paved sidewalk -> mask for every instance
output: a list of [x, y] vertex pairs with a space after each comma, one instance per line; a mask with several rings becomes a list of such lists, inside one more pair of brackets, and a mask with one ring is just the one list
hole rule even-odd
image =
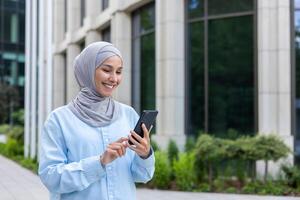
[[[38, 177], [38, 176], [27, 170], [21, 167], [16, 163], [5, 158], [0, 155], [0, 200], [48, 200], [48, 193], [47, 189], [43, 186]], [[300, 200], [300, 197], [280, 197], [270, 196], [240, 195], [224, 194], [202, 193], [178, 192], [143, 189], [137, 189], [137, 200]]]

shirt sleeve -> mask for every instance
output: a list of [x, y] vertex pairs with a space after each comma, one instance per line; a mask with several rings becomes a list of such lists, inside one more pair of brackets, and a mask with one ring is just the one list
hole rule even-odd
[[67, 149], [60, 126], [52, 115], [46, 122], [42, 131], [40, 155], [39, 170], [39, 175], [42, 182], [47, 187], [50, 192], [57, 193], [68, 193], [76, 191], [80, 191], [86, 188], [91, 184], [97, 181], [107, 174], [99, 161], [99, 156], [94, 156], [83, 159], [77, 162], [68, 163], [67, 156]]
[[[150, 150], [152, 150], [152, 154], [146, 159], [141, 158], [140, 156], [135, 153], [134, 154], [134, 155], [131, 167], [131, 171], [133, 178], [135, 182], [140, 182], [145, 183], [151, 180], [153, 176], [155, 169], [155, 159], [153, 149]], [[139, 116], [133, 109], [133, 122], [132, 127], [134, 127], [137, 122], [139, 118]]]
[[146, 159], [144, 159], [139, 156], [135, 153], [132, 165], [131, 166], [131, 171], [135, 182], [140, 182], [145, 183], [151, 180], [153, 176], [155, 169], [155, 160], [154, 153], [150, 154], [152, 155]]

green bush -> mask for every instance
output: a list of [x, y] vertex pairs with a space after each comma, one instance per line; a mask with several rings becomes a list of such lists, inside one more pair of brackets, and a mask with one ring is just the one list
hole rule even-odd
[[166, 189], [169, 187], [171, 175], [171, 167], [166, 153], [165, 152], [157, 151], [155, 153], [155, 160], [156, 158], [155, 167], [155, 171], [153, 179], [151, 182], [155, 185], [153, 186], [162, 189]]
[[178, 158], [179, 149], [178, 148], [175, 141], [171, 139], [169, 142], [168, 147], [168, 158], [171, 165], [172, 166], [175, 159], [176, 161]]
[[18, 143], [23, 145], [24, 143], [24, 127], [19, 125], [16, 125], [12, 127], [7, 133], [7, 135], [8, 137], [13, 139], [17, 141]]
[[4, 150], [4, 155], [9, 156], [7, 157], [11, 157], [19, 155], [23, 155], [23, 146], [19, 144], [18, 143], [15, 139], [9, 138], [7, 142], [4, 146], [5, 147]]
[[5, 134], [9, 131], [10, 127], [8, 124], [3, 124], [1, 125], [0, 126], [0, 134]]
[[233, 187], [229, 187], [227, 188], [226, 188], [225, 192], [228, 193], [237, 193], [237, 188]]
[[255, 144], [254, 143], [255, 147], [256, 160], [264, 160], [265, 164], [264, 182], [266, 182], [268, 174], [268, 161], [273, 160], [271, 161], [276, 161], [287, 156], [291, 151], [287, 145], [279, 138], [275, 135], [260, 135], [254, 138]]
[[186, 139], [185, 148], [185, 152], [192, 152], [194, 149], [196, 144], [195, 139], [195, 138], [190, 136]]
[[227, 146], [224, 141], [224, 140], [217, 138], [214, 137], [207, 134], [202, 134], [197, 140], [196, 146], [195, 147], [195, 151], [196, 159], [199, 160], [203, 161], [208, 167], [208, 174], [210, 187], [212, 187], [213, 183], [214, 174], [213, 173], [213, 166], [217, 163], [215, 162], [219, 162], [225, 158], [228, 153], [226, 147], [227, 149]]
[[27, 158], [22, 159], [20, 160], [20, 164], [24, 167], [36, 173], [38, 173], [38, 164], [36, 160], [34, 160]]
[[286, 179], [288, 185], [294, 188], [300, 189], [300, 168], [297, 166], [295, 166], [283, 165], [281, 169]]
[[160, 150], [158, 145], [152, 138], [150, 142], [151, 142], [151, 145], [154, 151], [159, 151]]
[[179, 159], [174, 161], [173, 166], [174, 173], [176, 182], [176, 184], [180, 190], [185, 190], [190, 191], [195, 187], [196, 181], [196, 175], [194, 165], [195, 167], [195, 157], [194, 153], [182, 153], [179, 155]]
[[13, 118], [13, 124], [16, 125], [24, 126], [24, 109], [20, 109], [20, 110], [13, 112], [12, 116]]

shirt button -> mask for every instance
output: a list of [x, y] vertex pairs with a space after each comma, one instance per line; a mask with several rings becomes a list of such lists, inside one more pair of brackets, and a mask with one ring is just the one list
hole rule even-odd
[[108, 166], [108, 170], [111, 170], [113, 168], [109, 167]]
[[110, 139], [105, 139], [106, 142], [110, 141], [108, 140]]
[[112, 199], [113, 199], [113, 195], [109, 195], [109, 198]]

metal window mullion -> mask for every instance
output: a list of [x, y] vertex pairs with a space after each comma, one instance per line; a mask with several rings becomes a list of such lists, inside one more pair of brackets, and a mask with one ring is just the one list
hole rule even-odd
[[259, 118], [258, 111], [259, 107], [258, 103], [259, 103], [258, 99], [259, 95], [258, 88], [259, 90], [258, 81], [258, 43], [257, 45], [258, 37], [258, 26], [257, 7], [257, 0], [254, 0], [254, 5], [253, 24], [253, 36], [254, 36], [253, 40], [254, 52], [253, 51], [254, 59], [253, 57], [254, 63], [254, 86], [254, 93], [253, 91], [254, 99], [254, 129], [255, 133], [254, 134], [258, 132], [259, 131], [258, 128]]
[[209, 82], [208, 63], [208, 22], [208, 17], [207, 19], [208, 11], [208, 4], [207, 0], [205, 0], [204, 3], [204, 94], [204, 107], [205, 105], [204, 112], [204, 128], [205, 132], [208, 132], [209, 130]]
[[[188, 22], [194, 22], [206, 20], [210, 20], [223, 19], [234, 17], [240, 17], [244, 16], [253, 15], [255, 14], [255, 11], [249, 11], [247, 12], [240, 12], [225, 14], [217, 15], [213, 15], [207, 16], [209, 15], [205, 15], [202, 17], [197, 17], [190, 19], [188, 19]], [[206, 10], [205, 8], [204, 10]]]
[[[294, 9], [294, 0], [290, 0], [290, 31], [291, 31], [290, 35], [291, 53], [290, 57], [291, 61], [291, 135], [295, 136], [294, 137], [294, 147], [293, 151], [295, 151], [297, 146], [296, 147], [297, 135], [297, 129], [296, 125], [297, 117], [296, 113], [297, 109], [296, 104], [296, 91], [297, 87], [296, 82], [297, 77], [296, 76], [296, 57], [295, 52], [296, 54], [295, 43], [295, 12], [299, 11], [300, 9]], [[295, 158], [297, 156], [294, 156], [294, 160]]]

